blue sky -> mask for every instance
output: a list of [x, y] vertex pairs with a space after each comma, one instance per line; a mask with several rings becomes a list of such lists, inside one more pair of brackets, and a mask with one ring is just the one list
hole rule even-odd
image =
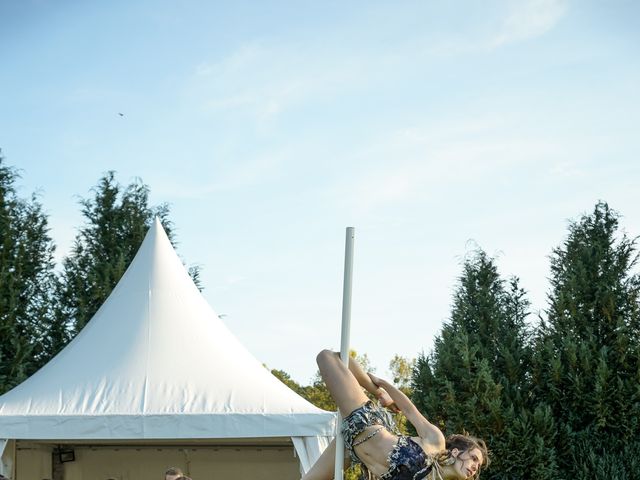
[[429, 349], [447, 315], [463, 258], [477, 246], [497, 257], [502, 274], [519, 276], [536, 311], [545, 308], [549, 254], [565, 237], [567, 224], [603, 199], [623, 215], [622, 223], [631, 236], [640, 234], [639, 181], [640, 72], [638, 2], [537, 0], [506, 1], [324, 2], [235, 2], [116, 0], [108, 2], [0, 0], [0, 146], [8, 164], [22, 169], [21, 192], [25, 196], [37, 190], [47, 210], [60, 259], [67, 253], [81, 219], [78, 198], [87, 197], [103, 172], [114, 170], [123, 185], [138, 177], [150, 186], [152, 203], [169, 202], [181, 253], [187, 263], [201, 265], [206, 298], [235, 334], [262, 361], [306, 384], [315, 371], [315, 351], [339, 345], [345, 226], [356, 227], [352, 343], [383, 375], [393, 354], [411, 357]]

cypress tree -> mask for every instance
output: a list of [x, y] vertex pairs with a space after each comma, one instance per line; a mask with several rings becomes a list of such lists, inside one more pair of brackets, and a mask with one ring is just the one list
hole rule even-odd
[[19, 177], [16, 171], [5, 164], [4, 159], [0, 154], [0, 392], [4, 392], [21, 382], [41, 366], [66, 340], [67, 332], [64, 324], [57, 324], [52, 313], [52, 298], [56, 285], [53, 256], [54, 245], [48, 233], [48, 220], [34, 194], [28, 201], [17, 196], [15, 182]]
[[419, 356], [413, 378], [413, 401], [420, 410], [446, 434], [466, 432], [484, 439], [492, 452], [492, 465], [483, 476], [497, 479], [530, 478], [557, 479], [554, 452], [549, 445], [549, 437], [554, 437], [553, 421], [549, 411], [542, 408], [537, 410], [531, 402], [527, 373], [531, 360], [530, 335], [526, 326], [529, 304], [516, 278], [506, 281], [501, 278], [494, 261], [480, 250], [465, 262], [454, 297], [451, 317], [444, 325], [431, 354]]
[[548, 404], [559, 428], [556, 443], [559, 465], [564, 478], [587, 479], [600, 478], [637, 479], [640, 463], [640, 336], [640, 319], [638, 305], [640, 278], [632, 272], [638, 258], [634, 241], [620, 231], [619, 215], [603, 202], [598, 202], [591, 213], [570, 224], [568, 237], [562, 245], [554, 250], [551, 259], [551, 286], [547, 319], [539, 328], [533, 372], [534, 392], [540, 404]]

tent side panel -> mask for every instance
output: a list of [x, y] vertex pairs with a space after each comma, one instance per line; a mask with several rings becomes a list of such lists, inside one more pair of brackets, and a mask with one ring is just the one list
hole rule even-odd
[[15, 460], [16, 451], [15, 448], [15, 440], [11, 439], [0, 439], [0, 474], [1, 474], [9, 478], [13, 477], [13, 471]]
[[14, 476], [15, 480], [39, 480], [52, 478], [52, 447], [44, 445], [32, 444], [25, 442], [18, 442], [16, 449], [16, 464], [14, 467]]
[[157, 480], [169, 466], [180, 467], [185, 473], [195, 479], [211, 479], [224, 478], [260, 480], [299, 480], [299, 461], [295, 458], [292, 446], [233, 446], [205, 447], [191, 446], [183, 448], [173, 447], [84, 447], [75, 447], [76, 462], [64, 463], [64, 480], [108, 479], [121, 480]]
[[291, 437], [293, 443], [297, 454], [300, 460], [301, 474], [307, 473], [311, 467], [319, 458], [322, 453], [328, 446], [332, 439], [332, 437], [320, 436], [314, 437]]

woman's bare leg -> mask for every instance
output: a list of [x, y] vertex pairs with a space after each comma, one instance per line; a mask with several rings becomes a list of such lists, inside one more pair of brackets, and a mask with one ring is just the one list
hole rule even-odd
[[369, 375], [365, 372], [360, 364], [356, 360], [349, 356], [349, 369], [356, 379], [361, 386], [370, 393], [375, 396], [378, 396], [380, 388], [374, 384]]
[[321, 375], [329, 391], [337, 405], [344, 418], [354, 410], [368, 401], [368, 397], [364, 393], [356, 378], [353, 374], [342, 362], [339, 357], [335, 352], [328, 350], [324, 350], [317, 355], [317, 361]]
[[[362, 386], [373, 394], [378, 389], [357, 362], [350, 358], [348, 369], [342, 362], [338, 354], [329, 350], [324, 350], [317, 355], [317, 361], [321, 375], [328, 389], [337, 405], [343, 418], [369, 400], [362, 390]], [[301, 480], [333, 480], [335, 471], [335, 441], [334, 439], [308, 472], [303, 476]], [[344, 462], [344, 469], [348, 468], [350, 464], [349, 454], [345, 451]]]
[[374, 383], [371, 375], [364, 371], [360, 364], [350, 356], [349, 361], [349, 369], [361, 386], [371, 394], [378, 399], [382, 406], [387, 408], [396, 413], [399, 411], [393, 400], [385, 390]]
[[[324, 451], [309, 471], [302, 478], [302, 480], [330, 480], [334, 479], [335, 469], [335, 453], [336, 443], [334, 439]], [[344, 469], [347, 469], [350, 465], [350, 459], [349, 455], [345, 450], [344, 463]]]

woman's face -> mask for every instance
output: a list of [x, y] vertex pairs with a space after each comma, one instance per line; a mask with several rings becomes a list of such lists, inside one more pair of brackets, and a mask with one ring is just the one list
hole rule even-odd
[[477, 472], [484, 461], [482, 453], [477, 447], [473, 449], [464, 451], [459, 451], [458, 449], [454, 449], [450, 452], [456, 459], [453, 466], [460, 479], [467, 479], [473, 477]]

